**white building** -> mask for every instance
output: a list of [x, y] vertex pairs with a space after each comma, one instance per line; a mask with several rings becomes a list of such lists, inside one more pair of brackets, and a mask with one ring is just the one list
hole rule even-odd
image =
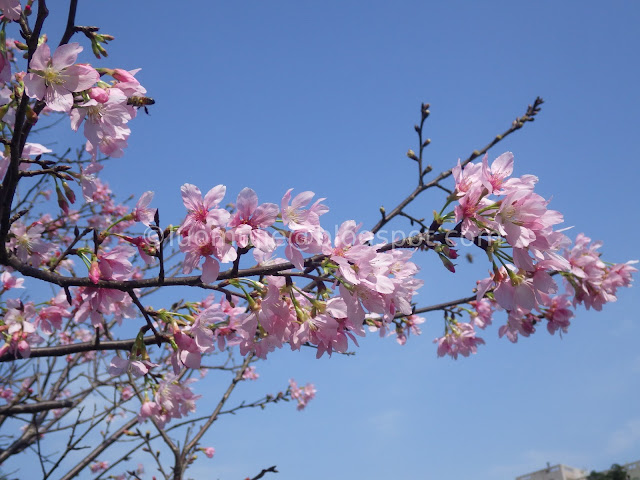
[[588, 471], [560, 464], [561, 465], [549, 466], [544, 469], [521, 476], [517, 477], [516, 480], [580, 480], [585, 478], [589, 473]]
[[[552, 466], [548, 465], [548, 467], [528, 474], [516, 477], [516, 480], [585, 480], [590, 472], [588, 471], [560, 464]], [[626, 470], [631, 479], [632, 480], [640, 480], [640, 460], [638, 461], [622, 465]]]

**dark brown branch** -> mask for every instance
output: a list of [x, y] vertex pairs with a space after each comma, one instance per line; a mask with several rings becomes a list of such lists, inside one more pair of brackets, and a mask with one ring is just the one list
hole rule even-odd
[[149, 328], [153, 333], [156, 339], [156, 343], [159, 348], [164, 340], [165, 341], [163, 337], [157, 330], [154, 326], [152, 320], [149, 315], [147, 311], [141, 303], [137, 296], [133, 290], [129, 290], [128, 293], [130, 297], [134, 303], [138, 308], [144, 317]]
[[[476, 300], [476, 295], [471, 296], [447, 302], [416, 309], [414, 310], [413, 314], [417, 314], [446, 309], [452, 307], [470, 302]], [[396, 318], [406, 317], [406, 315], [399, 315], [401, 316], [396, 316]]]
[[75, 231], [75, 238], [67, 248], [54, 262], [49, 269], [50, 272], [54, 272], [58, 265], [67, 257], [79, 240], [87, 234], [92, 231], [92, 228], [86, 228], [81, 232]]
[[[476, 150], [460, 164], [462, 167], [479, 157], [506, 137], [524, 126], [527, 122], [531, 122], [540, 110], [540, 106], [544, 101], [538, 96], [532, 105], [528, 106], [527, 110], [523, 116], [519, 117], [512, 123], [511, 127], [501, 134], [494, 137], [495, 138], [480, 150]], [[383, 217], [371, 230], [372, 233], [377, 233], [383, 226], [402, 212], [405, 207], [419, 196], [419, 194], [428, 189], [438, 186], [441, 181], [449, 177], [452, 173], [452, 168], [440, 173], [436, 178], [425, 184], [420, 183], [409, 196], [408, 196], [389, 213], [385, 213]]]
[[262, 469], [262, 471], [254, 477], [251, 478], [251, 480], [258, 480], [263, 477], [266, 473], [280, 473], [276, 470], [276, 466], [275, 465], [266, 469]]
[[242, 379], [243, 374], [251, 362], [254, 354], [250, 353], [245, 358], [236, 375], [223, 395], [215, 409], [191, 441], [186, 444], [179, 456], [176, 456], [174, 470], [174, 480], [182, 480], [182, 475], [186, 467], [186, 461], [190, 452], [195, 449], [202, 437], [211, 426], [215, 422], [235, 387]]
[[66, 26], [65, 31], [60, 41], [59, 46], [63, 45], [69, 42], [75, 32], [75, 22], [77, 7], [78, 0], [71, 0], [70, 3], [68, 17]]
[[74, 406], [74, 402], [70, 400], [63, 400], [59, 401], [47, 401], [36, 403], [0, 407], [0, 415], [7, 415], [29, 413], [36, 413], [48, 410], [63, 408], [70, 408]]
[[[96, 345], [96, 342], [87, 342], [37, 348], [31, 349], [31, 354], [29, 358], [65, 356], [69, 354], [93, 351], [122, 350], [131, 350], [135, 342], [135, 338], [126, 340], [103, 341]], [[22, 358], [17, 358], [11, 354], [5, 354], [0, 357], [0, 363], [9, 361], [22, 360]], [[154, 336], [148, 336], [143, 339], [146, 346], [157, 343], [157, 338]], [[169, 340], [163, 337], [161, 342], [166, 342]]]
[[109, 437], [103, 440], [99, 446], [97, 447], [64, 476], [59, 480], [70, 480], [75, 477], [104, 451], [135, 425], [139, 421], [135, 415], [132, 419], [115, 432]]

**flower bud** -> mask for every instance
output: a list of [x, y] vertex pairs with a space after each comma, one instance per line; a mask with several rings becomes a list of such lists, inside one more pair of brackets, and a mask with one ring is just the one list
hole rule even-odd
[[28, 122], [29, 123], [33, 125], [33, 124], [37, 123], [38, 119], [38, 115], [33, 111], [29, 105], [27, 105], [26, 113], [26, 118]]
[[132, 74], [125, 70], [116, 68], [111, 75], [114, 78], [120, 82], [137, 82]]
[[88, 93], [90, 98], [95, 100], [99, 103], [106, 103], [109, 99], [109, 95], [108, 91], [103, 88], [97, 87], [90, 88]]
[[67, 201], [67, 200], [58, 186], [56, 184], [56, 188], [57, 200], [59, 206], [65, 215], [69, 215], [69, 205]]
[[65, 194], [67, 198], [72, 204], [76, 202], [76, 198], [75, 194], [66, 181], [63, 181], [62, 184]]
[[438, 255], [443, 264], [450, 272], [455, 273], [455, 267], [453, 263], [444, 255], [440, 253], [438, 253]]
[[2, 120], [8, 111], [10, 107], [9, 104], [8, 104], [1, 107], [0, 108], [0, 121]]
[[96, 257], [95, 256], [91, 263], [91, 265], [89, 271], [89, 277], [91, 281], [95, 284], [97, 284], [100, 278], [101, 273], [99, 268], [99, 264]]

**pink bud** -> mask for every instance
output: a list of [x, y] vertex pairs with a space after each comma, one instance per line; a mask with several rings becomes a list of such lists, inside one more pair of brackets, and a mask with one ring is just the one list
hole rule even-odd
[[115, 79], [121, 82], [133, 82], [137, 83], [137, 82], [132, 74], [127, 71], [122, 69], [114, 69], [112, 75]]
[[93, 87], [89, 89], [89, 96], [90, 98], [95, 100], [100, 103], [106, 103], [109, 99], [109, 95], [108, 91], [102, 88], [98, 87]]
[[91, 264], [89, 271], [89, 277], [91, 281], [95, 284], [97, 284], [100, 278], [100, 274], [101, 274], [97, 260], [93, 260]]
[[444, 255], [440, 253], [438, 253], [438, 255], [443, 264], [450, 272], [455, 273], [455, 267], [453, 263]]
[[18, 344], [18, 350], [22, 358], [27, 358], [29, 357], [31, 352], [29, 343], [24, 340], [21, 340]]
[[69, 211], [69, 205], [61, 190], [56, 185], [56, 191], [58, 204], [61, 209], [65, 215], [68, 215]]
[[66, 181], [63, 181], [62, 184], [65, 194], [67, 198], [72, 204], [76, 202], [76, 198], [75, 194]]
[[146, 418], [159, 413], [160, 410], [158, 406], [155, 402], [146, 402], [142, 404], [140, 411], [140, 417], [145, 418]]

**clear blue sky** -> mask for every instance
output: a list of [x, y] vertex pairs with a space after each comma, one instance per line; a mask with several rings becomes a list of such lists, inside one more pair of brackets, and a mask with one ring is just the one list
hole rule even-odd
[[[254, 188], [262, 201], [278, 202], [286, 189], [313, 190], [326, 199], [332, 211], [324, 218], [327, 228], [352, 217], [372, 227], [381, 204], [391, 209], [415, 186], [414, 163], [404, 157], [408, 148], [417, 148], [413, 130], [422, 100], [432, 105], [426, 134], [433, 140], [426, 157], [436, 171], [447, 169], [505, 129], [540, 94], [546, 101], [538, 120], [498, 146], [493, 156], [510, 149], [516, 156], [516, 174], [532, 173], [540, 177], [538, 191], [565, 215], [566, 225], [604, 242], [606, 259], [619, 262], [639, 257], [638, 147], [640, 3], [628, 1], [600, 2], [347, 1], [138, 2], [114, 0], [107, 4], [81, 1], [78, 24], [97, 25], [117, 37], [103, 66], [143, 69], [139, 77], [156, 101], [149, 117], [136, 118], [126, 156], [111, 163], [103, 174], [121, 196], [154, 189], [163, 221], [180, 222], [183, 212], [178, 187], [188, 181], [205, 190], [220, 183], [227, 184], [230, 202], [245, 185]], [[400, 348], [393, 339], [369, 338], [355, 356], [316, 360], [312, 352], [278, 352], [258, 366], [261, 380], [237, 391], [236, 400], [276, 391], [291, 377], [316, 383], [318, 394], [307, 410], [298, 414], [290, 403], [223, 419], [205, 438], [218, 452], [214, 460], [200, 462], [190, 473], [193, 478], [241, 479], [274, 464], [281, 470], [278, 479], [508, 479], [544, 467], [547, 461], [594, 469], [640, 459], [640, 352], [638, 348], [640, 296], [637, 288], [621, 292], [620, 299], [600, 313], [580, 310], [567, 335], [551, 337], [544, 329], [515, 345], [497, 338], [497, 326], [483, 335], [487, 343], [475, 357], [461, 360], [437, 359], [433, 339], [443, 331], [440, 314], [428, 315], [422, 335]], [[452, 275], [423, 254], [421, 305], [465, 296], [487, 269], [481, 258]], [[429, 194], [409, 208], [417, 216], [427, 216], [441, 205], [441, 194]], [[400, 220], [393, 227], [407, 228]]]

